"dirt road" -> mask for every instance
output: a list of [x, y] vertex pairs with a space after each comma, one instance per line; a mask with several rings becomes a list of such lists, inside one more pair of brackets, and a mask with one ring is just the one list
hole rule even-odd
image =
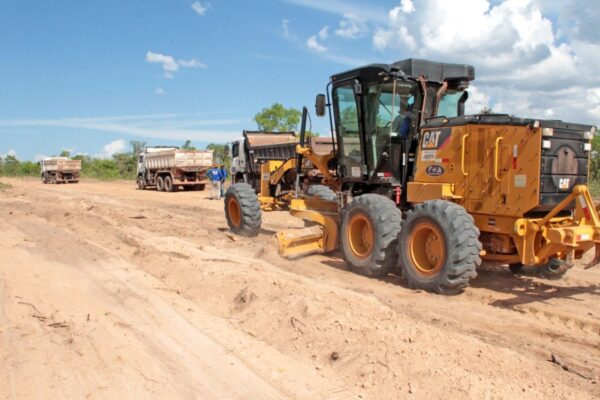
[[[227, 231], [221, 202], [208, 200], [204, 192], [161, 193], [136, 190], [131, 182], [85, 182], [75, 185], [42, 185], [36, 181], [0, 179], [13, 187], [0, 191], [0, 398], [65, 398], [301, 399], [494, 398], [519, 399], [600, 397], [600, 268], [585, 270], [579, 265], [558, 282], [513, 276], [504, 268], [484, 265], [470, 288], [460, 296], [446, 297], [406, 289], [401, 278], [369, 279], [350, 273], [339, 256], [313, 256], [291, 262], [277, 257], [274, 234], [279, 228], [303, 225], [283, 212], [264, 215], [263, 232], [254, 240], [233, 236]], [[569, 368], [548, 361], [554, 353]]]

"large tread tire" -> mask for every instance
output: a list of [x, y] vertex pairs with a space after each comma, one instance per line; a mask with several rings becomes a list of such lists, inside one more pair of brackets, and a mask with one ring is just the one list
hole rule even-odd
[[538, 266], [525, 266], [521, 264], [513, 264], [509, 265], [510, 271], [516, 275], [537, 277], [549, 280], [557, 280], [562, 278], [568, 270], [572, 268], [573, 264], [567, 261], [554, 258], [552, 258], [545, 264]]
[[164, 177], [160, 176], [156, 178], [156, 187], [157, 191], [161, 192], [164, 191], [165, 187]]
[[41, 180], [43, 184], [47, 184], [48, 183], [46, 174], [42, 174], [41, 179]]
[[306, 195], [320, 198], [324, 200], [331, 201], [336, 201], [337, 197], [336, 193], [329, 187], [324, 185], [316, 184], [311, 186], [306, 190]]
[[[468, 285], [470, 280], [477, 276], [476, 270], [481, 264], [481, 258], [480, 254], [482, 246], [479, 240], [479, 230], [475, 225], [473, 217], [460, 205], [444, 200], [431, 200], [417, 205], [407, 213], [401, 229], [398, 242], [399, 266], [408, 285], [414, 289], [420, 289], [441, 294], [456, 294], [462, 292]], [[427, 248], [428, 244], [436, 247], [436, 243], [440, 243], [434, 252], [433, 261], [427, 257], [432, 257]], [[429, 261], [436, 262], [435, 266], [429, 265]]]
[[173, 183], [173, 180], [171, 176], [170, 175], [166, 175], [164, 179], [164, 190], [167, 192], [174, 192], [176, 188]]
[[354, 272], [371, 277], [385, 276], [395, 268], [397, 255], [396, 250], [396, 245], [402, 219], [402, 214], [393, 201], [385, 196], [374, 194], [365, 194], [355, 198], [345, 210], [340, 235], [341, 248], [343, 256]]
[[225, 195], [224, 202], [226, 219], [230, 230], [239, 235], [252, 237], [258, 234], [262, 224], [262, 213], [260, 203], [254, 189], [249, 185], [245, 183], [237, 183], [228, 188]]

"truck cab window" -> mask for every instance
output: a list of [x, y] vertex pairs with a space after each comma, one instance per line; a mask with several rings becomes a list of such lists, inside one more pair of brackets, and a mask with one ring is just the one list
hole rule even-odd
[[337, 114], [337, 124], [336, 128], [339, 133], [340, 143], [340, 148], [342, 157], [341, 164], [347, 176], [358, 178], [362, 177], [362, 166], [364, 163], [362, 155], [359, 130], [358, 111], [353, 87], [349, 85], [336, 88], [333, 95], [335, 111]]
[[233, 143], [232, 148], [232, 157], [238, 157], [239, 155], [239, 143]]

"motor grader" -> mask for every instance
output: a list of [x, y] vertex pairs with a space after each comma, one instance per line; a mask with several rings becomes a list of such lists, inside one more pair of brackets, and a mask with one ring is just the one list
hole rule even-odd
[[[596, 127], [556, 121], [518, 118], [502, 114], [464, 115], [469, 83], [475, 78], [473, 66], [410, 59], [390, 64], [374, 64], [333, 75], [327, 87], [327, 95], [317, 95], [316, 114], [322, 117], [328, 107], [332, 134], [335, 138], [330, 157], [337, 165], [334, 178], [337, 197], [335, 202], [304, 195], [296, 195], [290, 202], [290, 214], [318, 224], [307, 228], [277, 232], [280, 252], [284, 257], [338, 249], [354, 271], [369, 276], [381, 276], [399, 270], [410, 287], [446, 294], [457, 293], [466, 287], [483, 260], [508, 265], [513, 272], [536, 273], [548, 277], [560, 277], [572, 262], [594, 246], [598, 254], [600, 242], [600, 222], [587, 186], [591, 141]], [[228, 224], [234, 232], [256, 235], [261, 222], [261, 203], [255, 194], [234, 187], [227, 191], [225, 207]], [[299, 156], [308, 151], [300, 144], [296, 149]]]

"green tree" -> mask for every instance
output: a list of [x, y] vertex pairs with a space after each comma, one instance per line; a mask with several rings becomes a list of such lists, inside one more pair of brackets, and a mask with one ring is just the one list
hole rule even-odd
[[65, 149], [63, 149], [60, 154], [60, 157], [65, 157], [69, 158], [70, 156], [70, 151]]
[[260, 112], [255, 115], [254, 119], [257, 124], [259, 130], [266, 131], [280, 132], [287, 131], [293, 131], [297, 129], [301, 117], [301, 113], [299, 110], [292, 108], [285, 108], [281, 103], [274, 103], [271, 107], [265, 108]]
[[4, 171], [6, 175], [11, 176], [16, 176], [18, 172], [20, 164], [20, 163], [17, 158], [13, 155], [6, 155], [4, 162]]
[[186, 140], [182, 146], [181, 147], [182, 149], [191, 150], [196, 150], [196, 147], [191, 145], [191, 140]]
[[218, 144], [212, 143], [207, 146], [207, 149], [213, 151], [213, 163], [220, 165], [225, 165], [228, 169], [231, 163], [229, 144]]
[[145, 141], [141, 141], [131, 140], [130, 143], [132, 149], [132, 153], [135, 155], [138, 155], [143, 152], [145, 148], [147, 143]]

